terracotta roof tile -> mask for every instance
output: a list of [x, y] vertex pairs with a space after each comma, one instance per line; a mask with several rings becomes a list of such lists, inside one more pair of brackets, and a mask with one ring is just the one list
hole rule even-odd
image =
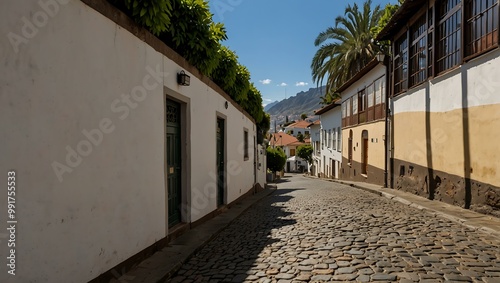
[[277, 133], [273, 133], [270, 138], [270, 145], [275, 146], [286, 146], [295, 142], [298, 142], [298, 140], [294, 137], [290, 135], [283, 132], [279, 132]]
[[296, 122], [287, 126], [286, 128], [307, 128], [309, 126], [310, 122], [303, 120]]

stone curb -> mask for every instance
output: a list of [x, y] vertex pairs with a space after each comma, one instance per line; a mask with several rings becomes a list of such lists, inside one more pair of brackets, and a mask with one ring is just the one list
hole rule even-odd
[[[244, 213], [255, 205], [259, 202], [264, 198], [272, 194], [277, 190], [277, 186], [273, 184], [271, 185], [266, 184], [266, 189], [253, 195], [241, 202], [250, 201], [249, 198], [255, 197], [257, 198], [240, 211], [225, 225], [219, 229], [210, 236], [199, 245], [183, 259], [179, 260], [178, 264], [175, 265], [169, 273], [164, 276], [164, 277], [157, 281], [159, 283], [167, 282], [167, 280], [171, 279], [171, 276], [175, 274], [182, 266], [184, 264], [189, 261], [190, 258], [201, 250], [210, 242], [218, 236], [224, 229], [230, 225]], [[255, 195], [262, 194], [259, 196]]]
[[438, 210], [407, 200], [399, 196], [394, 195], [390, 193], [378, 191], [378, 190], [362, 186], [355, 184], [344, 182], [340, 180], [328, 179], [324, 179], [313, 176], [303, 175], [306, 177], [326, 181], [333, 182], [352, 187], [359, 189], [382, 196], [391, 200], [397, 201], [404, 204], [418, 209], [426, 212], [432, 215], [447, 219], [471, 229], [482, 232], [497, 238], [500, 239], [500, 231], [495, 230], [484, 226], [471, 224], [469, 220], [454, 216]]
[[[274, 193], [277, 189], [276, 185], [270, 184], [263, 190], [242, 200], [239, 204], [237, 204], [223, 213], [195, 228], [187, 231], [169, 243], [168, 246], [157, 252], [121, 277], [111, 282], [130, 283], [144, 283], [155, 282], [160, 283], [167, 282], [189, 259], [203, 248], [223, 231], [228, 226], [241, 216], [241, 215], [266, 197]], [[203, 236], [200, 240], [200, 235]]]

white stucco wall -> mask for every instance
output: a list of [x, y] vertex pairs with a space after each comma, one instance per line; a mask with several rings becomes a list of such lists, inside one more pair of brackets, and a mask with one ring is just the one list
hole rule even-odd
[[[331, 158], [335, 163], [336, 161], [334, 174], [332, 177], [338, 178], [338, 171], [342, 160], [341, 149], [341, 145], [338, 145], [337, 149], [334, 148], [334, 144], [337, 139], [337, 134], [341, 134], [341, 107], [340, 105], [320, 115], [321, 135], [320, 133], [321, 143], [322, 143], [320, 160], [321, 160], [320, 172], [328, 176], [329, 176], [331, 171]], [[326, 130], [327, 137], [327, 143], [325, 144], [322, 142], [324, 141], [323, 136]], [[328, 139], [334, 139], [330, 142], [330, 146], [328, 146]], [[329, 169], [328, 170], [329, 172], [326, 171], [327, 164]], [[330, 129], [330, 135], [327, 134]]]
[[[6, 264], [0, 266], [0, 282], [87, 282], [167, 235], [165, 168], [165, 96], [171, 96], [185, 103], [187, 114], [186, 124], [188, 139], [184, 141], [187, 151], [183, 160], [189, 163], [188, 182], [191, 197], [185, 197], [189, 210], [187, 222], [195, 221], [217, 208], [213, 186], [216, 169], [216, 116], [226, 118], [227, 204], [249, 190], [254, 183], [253, 166], [253, 138], [256, 134], [254, 123], [231, 104], [225, 109], [224, 104], [227, 100], [191, 74], [191, 87], [177, 86], [175, 75], [182, 69], [171, 60], [80, 1], [59, 1], [53, 5], [45, 22], [35, 19], [39, 25], [28, 34], [30, 22], [45, 11], [36, 1], [10, 1], [3, 3], [0, 12], [0, 100], [0, 157], [0, 172], [16, 171], [17, 178], [16, 277], [8, 276]], [[243, 160], [243, 129], [249, 131], [249, 160]], [[7, 255], [7, 244], [0, 238], [0, 254]], [[0, 196], [1, 211], [6, 211], [6, 194]], [[12, 39], [14, 32], [21, 43], [12, 45], [7, 35]], [[0, 223], [6, 224], [6, 213], [0, 213]], [[86, 131], [93, 133], [94, 140], [86, 136]]]
[[[500, 104], [500, 96], [496, 94], [500, 91], [500, 77], [498, 76], [500, 61], [500, 51], [496, 50], [468, 62], [456, 69], [426, 82], [421, 86], [416, 87], [404, 93], [393, 98], [394, 107], [393, 112], [395, 114], [407, 112], [448, 112], [454, 110], [461, 109], [465, 106], [469, 108], [488, 105]], [[466, 85], [467, 100], [465, 105], [463, 100], [463, 95], [462, 88]], [[429, 102], [426, 98], [426, 91], [428, 90]]]
[[498, 138], [500, 99], [500, 79], [499, 75], [500, 57], [500, 50], [496, 49], [467, 62], [453, 70], [429, 80], [403, 94], [399, 95], [392, 100], [394, 117], [394, 159], [425, 167], [431, 166], [434, 170], [455, 176], [470, 178], [474, 182], [480, 182], [498, 187], [500, 183], [497, 171], [500, 166], [498, 150]]
[[[386, 68], [380, 63], [376, 66], [361, 78], [355, 82], [341, 93], [341, 98], [342, 102], [346, 101], [351, 97], [358, 94], [358, 92], [365, 88], [371, 84], [376, 80], [380, 78], [386, 74]], [[385, 98], [383, 94], [381, 98], [383, 102]], [[385, 87], [385, 79], [382, 82]]]
[[[297, 136], [299, 132], [303, 135], [305, 135], [306, 131], [310, 131], [309, 130], [308, 128], [294, 127], [286, 127], [284, 130], [284, 132], [290, 134], [292, 136], [297, 137]], [[291, 131], [293, 131], [293, 133], [288, 133]]]
[[258, 158], [257, 163], [258, 167], [257, 176], [257, 181], [263, 188], [267, 182], [266, 183], [267, 163], [266, 148], [262, 145], [258, 145]]

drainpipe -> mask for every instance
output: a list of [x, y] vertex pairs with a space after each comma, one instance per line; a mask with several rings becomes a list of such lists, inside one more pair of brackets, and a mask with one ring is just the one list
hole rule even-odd
[[[384, 64], [386, 67], [386, 77], [385, 100], [385, 136], [384, 143], [385, 151], [384, 149], [385, 154], [384, 161], [384, 188], [388, 188], [388, 165], [389, 141], [388, 143], [389, 137], [389, 125], [388, 123], [390, 111], [389, 106], [389, 99], [390, 77], [389, 78], [390, 73], [391, 59], [390, 55], [386, 55], [384, 59]], [[391, 47], [389, 46], [388, 54], [391, 54]]]

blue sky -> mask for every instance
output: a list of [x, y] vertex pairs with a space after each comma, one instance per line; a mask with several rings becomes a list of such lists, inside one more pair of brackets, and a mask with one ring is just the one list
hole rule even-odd
[[[237, 53], [240, 63], [248, 68], [252, 76], [252, 81], [261, 92], [265, 104], [292, 96], [301, 91], [305, 91], [316, 86], [311, 77], [310, 63], [317, 49], [314, 45], [314, 40], [321, 31], [334, 24], [334, 20], [338, 15], [342, 15], [348, 3], [356, 3], [361, 6], [363, 1], [331, 0], [209, 0], [214, 22], [224, 22], [229, 39], [223, 43]], [[382, 0], [372, 0], [373, 6], [380, 3], [382, 7], [387, 3], [396, 1]]]

